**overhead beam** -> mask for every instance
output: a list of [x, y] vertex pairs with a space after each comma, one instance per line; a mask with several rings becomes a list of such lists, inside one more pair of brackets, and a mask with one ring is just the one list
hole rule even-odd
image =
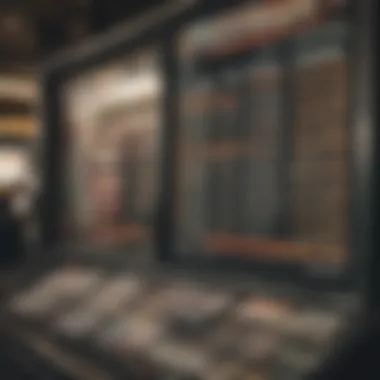
[[46, 63], [44, 68], [47, 72], [58, 67], [62, 67], [71, 64], [75, 64], [84, 60], [88, 57], [95, 57], [103, 52], [103, 47], [106, 46], [111, 50], [120, 45], [144, 32], [148, 31], [181, 14], [196, 4], [198, 0], [173, 0], [166, 1], [161, 5], [153, 8], [149, 11], [139, 17], [136, 17], [115, 26], [106, 33], [101, 34], [100, 36], [88, 39], [74, 48], [69, 49], [60, 52], [51, 57]]

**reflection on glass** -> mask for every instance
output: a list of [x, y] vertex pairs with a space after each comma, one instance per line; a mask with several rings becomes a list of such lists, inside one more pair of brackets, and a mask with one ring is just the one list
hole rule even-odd
[[[342, 3], [295, 1], [291, 2], [250, 4], [191, 26], [180, 39], [182, 70], [181, 85], [180, 136], [180, 163], [176, 218], [177, 224], [176, 245], [182, 254], [201, 252], [213, 255], [235, 255], [266, 260], [278, 260], [295, 262], [340, 264], [345, 261], [347, 205], [346, 129], [347, 97], [347, 59], [345, 50], [347, 27], [344, 21]], [[247, 22], [248, 14], [261, 15], [267, 21], [259, 23]], [[298, 16], [286, 18], [286, 14]], [[281, 22], [276, 21], [281, 13]]]
[[157, 156], [157, 137], [160, 114], [160, 97], [161, 87], [156, 56], [150, 49], [102, 66], [75, 78], [66, 84], [63, 99], [65, 109], [67, 134], [67, 186], [64, 228], [64, 236], [86, 242], [128, 243], [146, 239], [149, 233], [155, 187], [155, 179]]
[[299, 239], [326, 243], [336, 247], [343, 247], [346, 239], [346, 191], [347, 181], [346, 167], [347, 135], [346, 122], [347, 92], [347, 64], [345, 54], [343, 50], [346, 30], [341, 23], [331, 23], [325, 26], [311, 31], [299, 37], [296, 42], [297, 47], [296, 110], [294, 129], [294, 161], [292, 169], [293, 198], [294, 206], [294, 230]]

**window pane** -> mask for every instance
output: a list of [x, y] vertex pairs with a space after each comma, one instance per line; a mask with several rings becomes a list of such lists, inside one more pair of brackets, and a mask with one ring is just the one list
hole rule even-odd
[[63, 104], [67, 117], [65, 127], [67, 131], [67, 149], [66, 174], [67, 184], [65, 212], [63, 216], [63, 235], [67, 238], [89, 243], [101, 243], [124, 244], [144, 240], [148, 237], [151, 225], [156, 178], [157, 150], [157, 138], [160, 122], [160, 93], [162, 89], [159, 75], [156, 54], [149, 50], [118, 60], [80, 75], [66, 84], [63, 99]]
[[294, 231], [297, 238], [331, 245], [336, 255], [341, 256], [346, 241], [347, 199], [347, 92], [347, 61], [344, 49], [347, 31], [344, 24], [336, 22], [325, 25], [301, 36], [297, 40], [296, 112], [294, 128], [294, 158], [293, 171]]
[[312, 263], [341, 263], [345, 261], [347, 230], [347, 98], [348, 86], [346, 53], [347, 25], [342, 20], [342, 3], [325, 2], [322, 9], [314, 2], [302, 1], [289, 3], [252, 3], [192, 25], [182, 36], [179, 42], [182, 68], [180, 128], [180, 163], [177, 205], [177, 226], [176, 245], [181, 254], [233, 255], [253, 259]]

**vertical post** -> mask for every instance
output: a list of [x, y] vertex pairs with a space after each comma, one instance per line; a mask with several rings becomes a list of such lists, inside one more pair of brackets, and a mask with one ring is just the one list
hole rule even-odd
[[42, 107], [41, 117], [42, 123], [40, 154], [40, 158], [42, 182], [39, 206], [39, 215], [41, 231], [41, 245], [44, 250], [52, 248], [59, 238], [59, 222], [60, 210], [62, 199], [62, 189], [63, 185], [62, 180], [63, 173], [62, 172], [63, 147], [61, 124], [59, 108], [58, 82], [56, 76], [50, 73], [46, 73], [43, 77], [41, 83], [42, 91], [41, 95]]
[[295, 83], [296, 79], [295, 58], [296, 51], [295, 46], [294, 38], [285, 41], [279, 46], [278, 57], [282, 74], [281, 92], [280, 96], [281, 108], [281, 117], [278, 137], [280, 141], [279, 145], [280, 149], [278, 156], [278, 192], [279, 206], [277, 230], [277, 234], [281, 237], [288, 236], [292, 231], [292, 211], [291, 206], [292, 202], [291, 175], [292, 177], [291, 168], [293, 157], [294, 135], [294, 127], [296, 94]]
[[380, 136], [376, 127], [377, 119], [375, 113], [374, 101], [375, 89], [374, 65], [375, 7], [376, 1], [368, 0], [357, 2], [352, 0], [350, 12], [354, 29], [352, 33], [351, 77], [350, 102], [349, 107], [352, 111], [350, 115], [350, 149], [351, 173], [350, 184], [351, 192], [350, 201], [351, 207], [350, 211], [351, 227], [349, 233], [350, 239], [352, 272], [358, 280], [357, 284], [363, 296], [365, 310], [369, 313], [378, 308], [380, 298], [380, 258], [379, 254], [380, 202], [379, 194], [380, 182]]
[[163, 109], [161, 143], [162, 161], [160, 173], [159, 194], [157, 216], [155, 229], [157, 240], [157, 253], [159, 260], [166, 261], [172, 259], [174, 255], [172, 243], [175, 229], [175, 194], [177, 167], [178, 128], [179, 92], [179, 70], [178, 61], [176, 53], [176, 40], [169, 35], [164, 41], [162, 49], [162, 65], [164, 88], [164, 92], [162, 102]]

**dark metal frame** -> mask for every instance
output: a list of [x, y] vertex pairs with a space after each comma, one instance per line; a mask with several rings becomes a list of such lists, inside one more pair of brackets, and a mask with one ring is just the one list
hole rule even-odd
[[378, 5], [376, 1], [370, 0], [356, 2], [352, 0], [351, 5], [356, 28], [351, 42], [357, 49], [353, 59], [350, 130], [352, 136], [350, 149], [352, 169], [351, 180], [352, 193], [351, 206], [351, 217], [353, 221], [350, 232], [352, 250], [351, 271], [355, 273], [358, 287], [363, 297], [363, 305], [368, 315], [378, 310], [380, 303], [380, 258], [379, 254], [380, 240], [379, 232], [380, 228], [380, 174], [378, 168], [380, 161], [380, 136], [378, 126], [378, 111], [376, 106], [378, 86], [377, 77], [377, 46], [375, 38], [378, 27]]
[[[372, 274], [380, 268], [376, 254], [376, 246], [375, 239], [380, 221], [377, 211], [377, 199], [378, 187], [375, 168], [380, 150], [375, 133], [375, 118], [373, 105], [374, 97], [372, 84], [373, 80], [374, 22], [373, 18], [375, 5], [372, 0], [359, 1], [347, 0], [349, 21], [352, 28], [347, 46], [349, 57], [349, 99], [348, 116], [349, 140], [349, 180], [350, 184], [349, 195], [349, 257], [347, 267], [344, 274], [334, 275], [326, 274], [325, 267], [313, 274], [305, 272], [304, 266], [267, 263], [256, 261], [232, 258], [210, 259], [200, 256], [198, 252], [194, 252], [194, 256], [186, 260], [179, 260], [188, 267], [192, 267], [197, 270], [208, 268], [212, 269], [219, 268], [229, 270], [235, 269], [252, 273], [266, 274], [277, 279], [296, 281], [321, 289], [354, 289], [358, 291], [366, 307], [377, 304], [380, 299], [380, 284], [373, 280], [380, 275]], [[166, 219], [170, 226], [166, 231], [167, 235], [165, 241], [169, 242], [166, 252], [167, 256], [173, 259], [177, 256], [172, 244], [173, 237], [169, 235], [175, 230], [172, 213]], [[200, 9], [189, 21], [200, 18], [208, 14], [214, 14], [220, 11], [220, 6], [216, 5]], [[165, 164], [170, 168], [169, 174], [176, 173], [177, 156], [173, 153], [171, 161]], [[366, 118], [365, 124], [361, 119], [364, 114]], [[172, 186], [170, 194], [174, 191]], [[236, 1], [233, 6], [238, 5]], [[173, 213], [172, 207], [169, 211]]]
[[[220, 10], [221, 6], [229, 6], [227, 2], [182, 3], [175, 1], [143, 18], [96, 39], [76, 49], [58, 54], [45, 65], [41, 76], [42, 90], [43, 144], [42, 148], [43, 186], [41, 209], [42, 243], [45, 249], [52, 250], [59, 245], [59, 227], [60, 206], [63, 200], [61, 173], [64, 158], [65, 138], [59, 99], [59, 89], [65, 79], [82, 71], [114, 57], [132, 51], [138, 46], [157, 40], [161, 42], [161, 54], [165, 86], [163, 131], [162, 142], [162, 162], [155, 234], [160, 261], [175, 261], [196, 269], [219, 268], [245, 270], [251, 273], [255, 267], [258, 273], [265, 272], [279, 278], [305, 281], [315, 284], [319, 287], [333, 284], [359, 288], [366, 306], [377, 303], [378, 294], [373, 290], [380, 286], [373, 281], [379, 264], [375, 254], [378, 243], [375, 238], [380, 218], [374, 210], [378, 209], [376, 196], [380, 175], [374, 176], [376, 163], [380, 160], [379, 142], [374, 130], [375, 122], [372, 87], [373, 43], [373, 22], [369, 22], [375, 6], [373, 0], [347, 0], [350, 4], [350, 12], [354, 29], [350, 43], [352, 62], [351, 77], [349, 130], [351, 135], [350, 160], [350, 252], [350, 264], [345, 278], [326, 278], [319, 275], [314, 278], [305, 275], [303, 268], [259, 263], [249, 263], [237, 259], [209, 260], [200, 257], [188, 261], [178, 260], [173, 247], [174, 215], [174, 195], [176, 191], [177, 153], [179, 74], [178, 61], [176, 57], [176, 33], [178, 28], [199, 17]], [[360, 119], [364, 115], [368, 118], [364, 124]]]

